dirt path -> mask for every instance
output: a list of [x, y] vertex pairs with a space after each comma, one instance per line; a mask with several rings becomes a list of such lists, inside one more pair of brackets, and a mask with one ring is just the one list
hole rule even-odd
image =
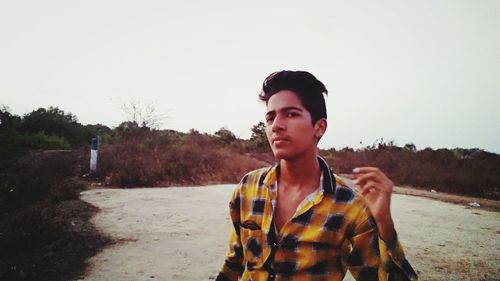
[[[81, 198], [103, 210], [93, 219], [96, 226], [120, 242], [102, 252], [90, 260], [91, 266], [84, 280], [134, 280], [210, 280], [214, 278], [224, 259], [230, 224], [227, 203], [235, 185], [219, 185], [202, 187], [123, 189], [96, 189], [83, 192]], [[435, 201], [425, 198], [395, 194], [393, 198], [393, 214], [399, 236], [405, 247], [409, 261], [419, 273], [421, 280], [500, 280], [500, 213]]]

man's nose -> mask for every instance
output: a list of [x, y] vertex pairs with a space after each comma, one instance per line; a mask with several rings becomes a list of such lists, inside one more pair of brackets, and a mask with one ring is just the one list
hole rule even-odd
[[285, 130], [286, 127], [283, 118], [278, 115], [274, 118], [271, 129], [272, 129], [272, 132], [276, 132]]

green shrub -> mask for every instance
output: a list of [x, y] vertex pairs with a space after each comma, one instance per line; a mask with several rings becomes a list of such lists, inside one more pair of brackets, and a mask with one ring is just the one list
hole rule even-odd
[[31, 150], [70, 149], [70, 145], [61, 137], [53, 135], [47, 135], [41, 132], [32, 134], [30, 133], [20, 133], [14, 130], [0, 131], [0, 157], [8, 158], [12, 159], [26, 153]]

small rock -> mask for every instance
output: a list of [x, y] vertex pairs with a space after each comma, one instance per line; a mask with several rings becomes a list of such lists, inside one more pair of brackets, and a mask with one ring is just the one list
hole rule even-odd
[[475, 208], [480, 207], [480, 206], [481, 205], [476, 202], [472, 202], [468, 204], [470, 207], [477, 207]]
[[432, 188], [430, 192], [434, 193], [438, 192], [437, 191], [433, 189]]

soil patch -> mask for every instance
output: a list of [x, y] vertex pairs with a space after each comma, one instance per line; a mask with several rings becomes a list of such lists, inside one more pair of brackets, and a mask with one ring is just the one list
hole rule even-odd
[[[481, 198], [457, 195], [447, 193], [425, 190], [409, 187], [395, 187], [394, 193], [399, 194], [409, 195], [422, 197], [426, 197], [432, 199], [461, 205], [472, 208], [477, 208], [499, 212], [500, 212], [500, 201]], [[475, 203], [480, 205], [473, 204]]]
[[[235, 185], [215, 185], [217, 186], [164, 188], [113, 189], [96, 189], [82, 192], [82, 199], [100, 208], [103, 211], [92, 219], [96, 226], [114, 239], [126, 241], [107, 248], [90, 260], [91, 265], [85, 277], [80, 280], [95, 280], [207, 280], [214, 279], [224, 259], [230, 226], [227, 204]], [[392, 210], [399, 238], [404, 245], [407, 258], [423, 280], [498, 280], [500, 269], [500, 240], [499, 229], [500, 213], [432, 200], [427, 198], [394, 194]], [[344, 280], [353, 280], [349, 276]]]

